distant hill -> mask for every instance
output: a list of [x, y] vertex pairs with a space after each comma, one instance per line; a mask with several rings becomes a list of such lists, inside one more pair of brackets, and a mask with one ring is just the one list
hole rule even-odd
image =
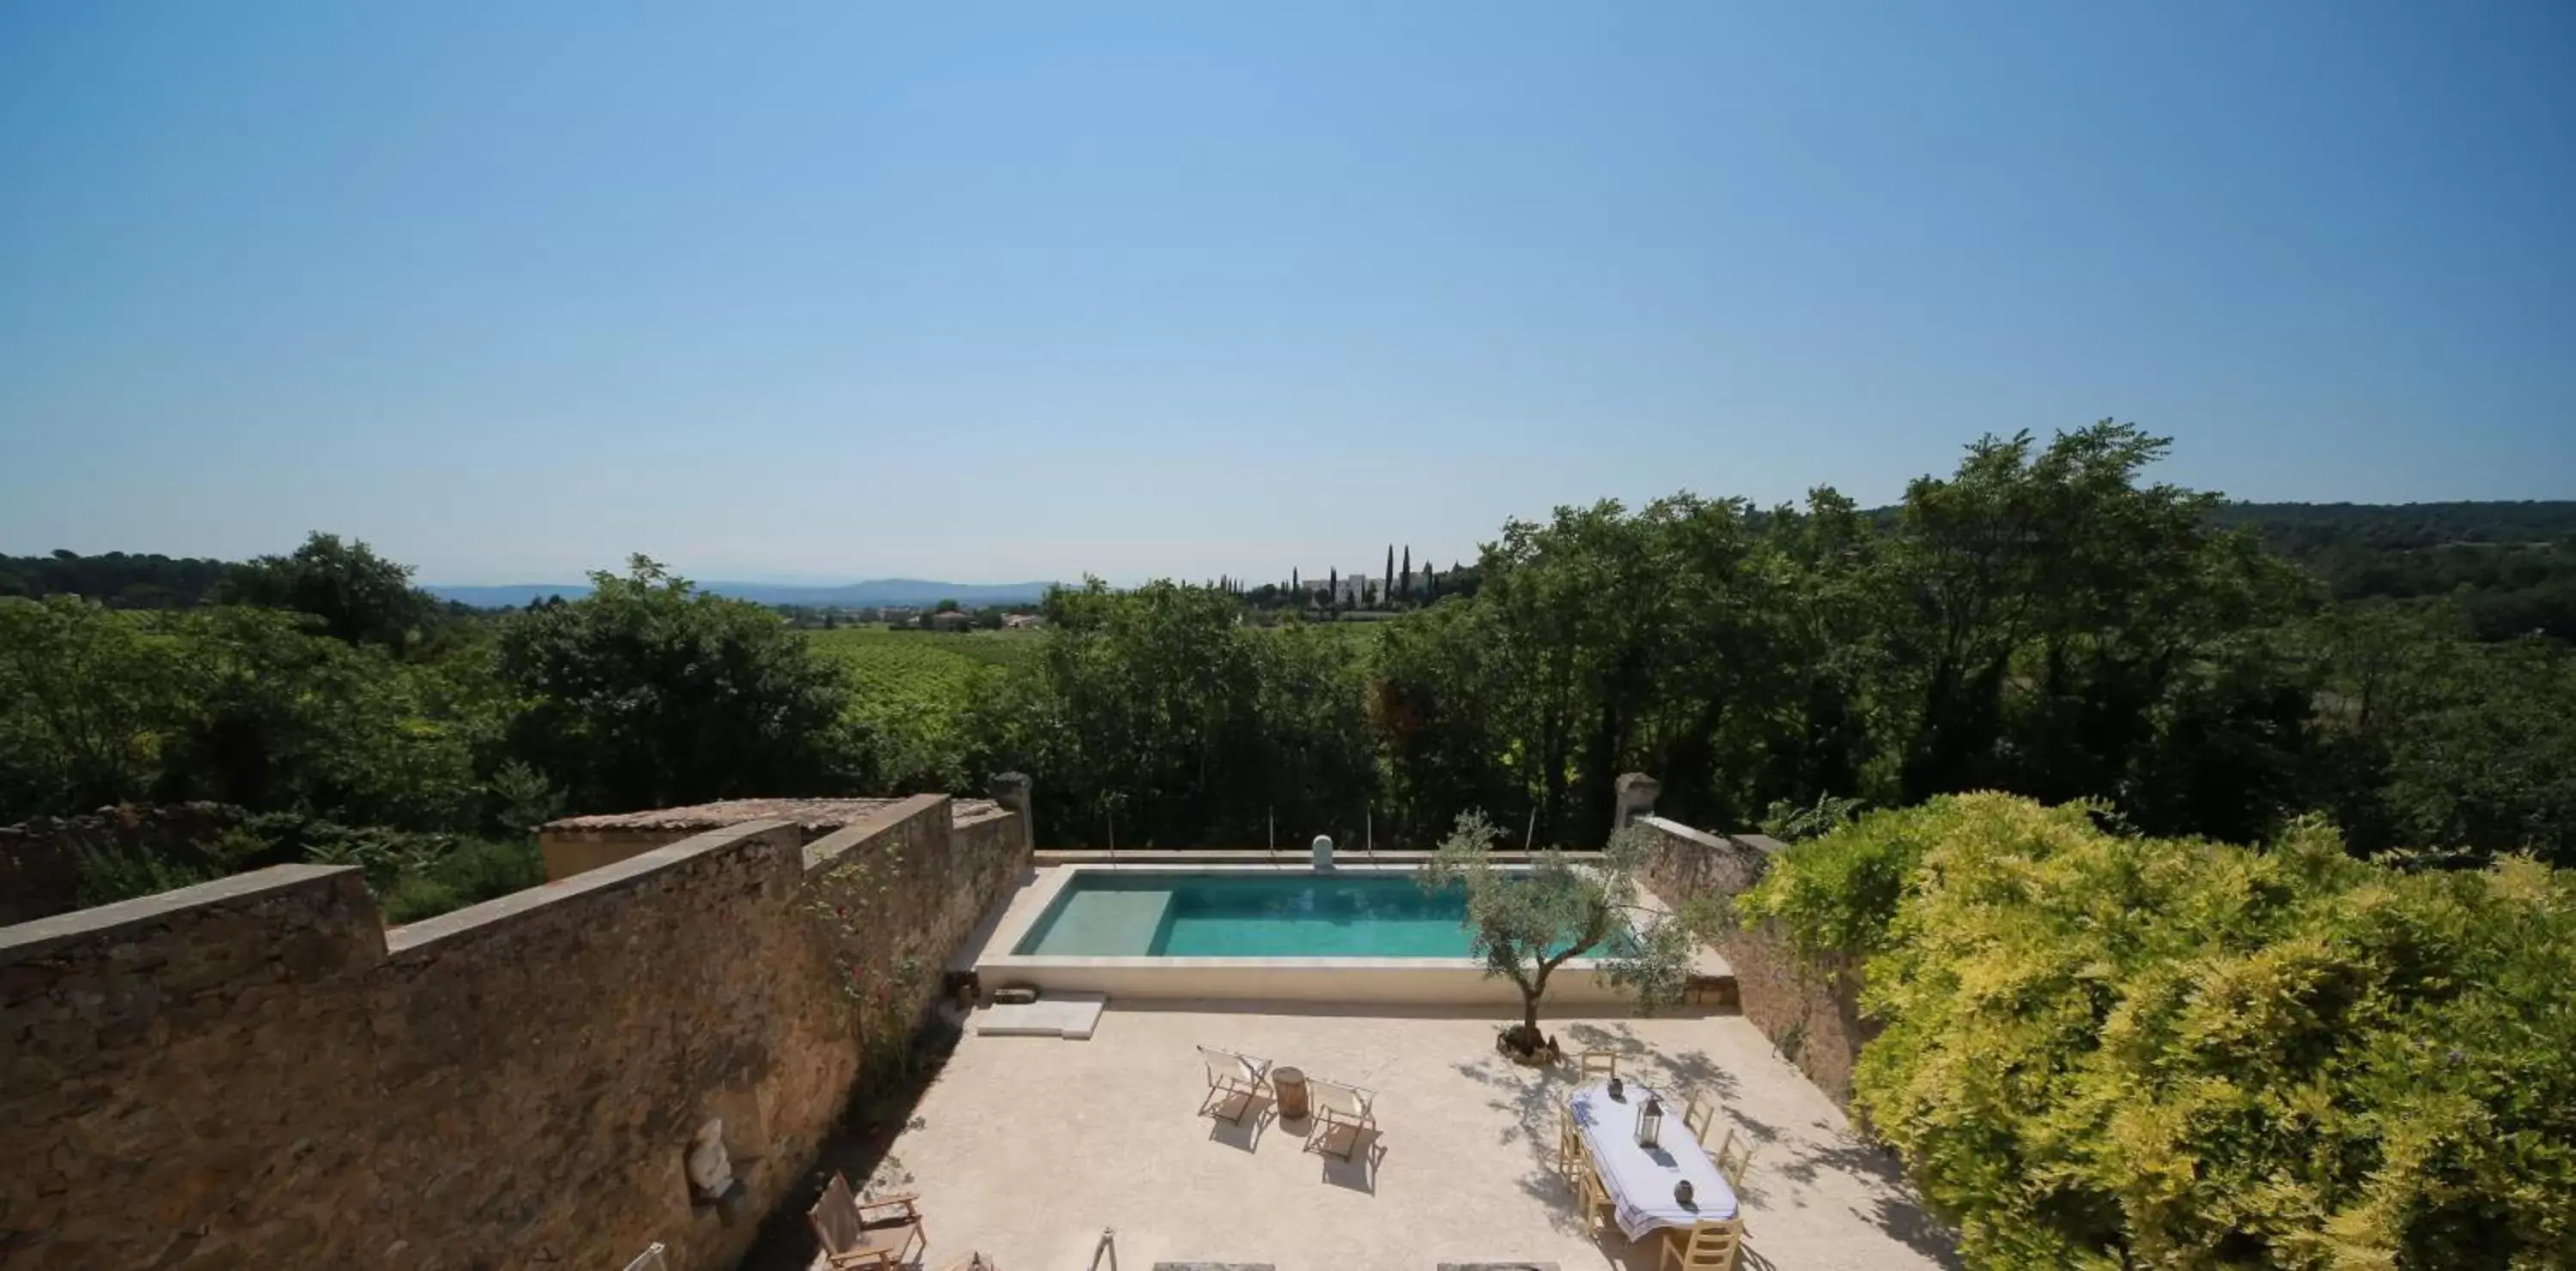
[[[698, 583], [701, 590], [769, 605], [802, 605], [830, 607], [923, 606], [950, 599], [966, 607], [1035, 603], [1053, 583], [1041, 582], [974, 584], [911, 579], [876, 579], [834, 586], [715, 581]], [[590, 591], [588, 584], [554, 584], [536, 583], [480, 586], [424, 585], [440, 598], [479, 608], [517, 607], [555, 595], [574, 599]]]
[[2214, 516], [2221, 525], [2253, 528], [2268, 544], [2295, 558], [2330, 550], [2409, 551], [2482, 544], [2529, 547], [2576, 541], [2576, 500], [2550, 501], [2465, 501], [2395, 504], [2308, 503], [2225, 503]]
[[2444, 598], [2456, 605], [2478, 639], [2497, 640], [2534, 633], [2576, 642], [2576, 500], [2515, 502], [2489, 501], [2386, 505], [2233, 503], [2219, 507], [2214, 518], [2223, 525], [2250, 529], [2271, 548], [2312, 571], [2341, 600], [2431, 601]]

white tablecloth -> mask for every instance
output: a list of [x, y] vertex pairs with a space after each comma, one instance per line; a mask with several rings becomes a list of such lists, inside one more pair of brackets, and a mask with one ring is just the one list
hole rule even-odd
[[[1573, 1113], [1591, 1160], [1613, 1202], [1617, 1224], [1632, 1242], [1659, 1228], [1687, 1229], [1698, 1221], [1736, 1218], [1738, 1202], [1706, 1151], [1682, 1123], [1686, 1105], [1666, 1100], [1657, 1149], [1642, 1149], [1636, 1142], [1636, 1121], [1650, 1091], [1634, 1082], [1625, 1084], [1623, 1101], [1611, 1101], [1605, 1083], [1580, 1090], [1571, 1099]], [[1675, 1198], [1675, 1184], [1687, 1178], [1694, 1190], [1692, 1206], [1685, 1209]]]

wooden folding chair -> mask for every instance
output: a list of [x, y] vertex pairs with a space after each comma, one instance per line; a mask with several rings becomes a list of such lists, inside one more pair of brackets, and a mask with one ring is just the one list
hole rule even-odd
[[1735, 1267], [1742, 1240], [1742, 1224], [1735, 1220], [1703, 1220], [1694, 1224], [1687, 1232], [1672, 1231], [1664, 1245], [1657, 1267], [1677, 1266], [1686, 1271], [1731, 1271]]
[[905, 1195], [873, 1201], [858, 1201], [845, 1177], [836, 1171], [808, 1215], [828, 1265], [838, 1271], [854, 1268], [899, 1269], [916, 1259], [928, 1247], [915, 1196]]
[[[1239, 1125], [1251, 1108], [1272, 1065], [1270, 1061], [1223, 1049], [1199, 1046], [1209, 1089], [1201, 1108], [1202, 1114], [1217, 1108], [1216, 1114]], [[1225, 1105], [1239, 1099], [1240, 1103], [1233, 1115], [1227, 1117], [1221, 1110]]]
[[1714, 1103], [1694, 1093], [1684, 1115], [1685, 1127], [1695, 1140], [1705, 1147], [1717, 1108]]
[[[1350, 1160], [1358, 1149], [1362, 1135], [1375, 1129], [1373, 1114], [1374, 1092], [1341, 1082], [1309, 1076], [1307, 1082], [1313, 1113], [1313, 1126], [1307, 1145], [1308, 1149]], [[1335, 1130], [1350, 1131], [1349, 1146], [1339, 1153], [1331, 1153], [1330, 1141]]]
[[1597, 1050], [1587, 1050], [1579, 1054], [1580, 1077], [1587, 1083], [1595, 1079], [1606, 1079], [1618, 1077], [1618, 1056], [1613, 1052]]

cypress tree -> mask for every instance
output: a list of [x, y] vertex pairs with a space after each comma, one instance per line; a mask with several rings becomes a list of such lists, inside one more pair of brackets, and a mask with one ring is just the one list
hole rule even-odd
[[1401, 593], [1409, 597], [1412, 589], [1410, 554], [1409, 544], [1404, 549], [1401, 567], [1399, 574]]

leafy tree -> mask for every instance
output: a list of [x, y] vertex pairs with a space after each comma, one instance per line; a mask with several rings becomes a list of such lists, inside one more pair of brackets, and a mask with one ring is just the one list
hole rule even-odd
[[379, 557], [366, 543], [316, 531], [290, 556], [263, 556], [235, 567], [214, 594], [218, 603], [290, 610], [319, 617], [324, 633], [349, 643], [375, 643], [398, 652], [413, 642], [440, 613], [436, 598], [410, 584], [411, 568]]
[[184, 714], [189, 700], [182, 651], [137, 622], [73, 595], [53, 595], [41, 600], [0, 598], [0, 819], [13, 821], [34, 814], [67, 814], [144, 796], [158, 777], [168, 731]]
[[590, 596], [510, 619], [499, 641], [499, 676], [526, 705], [510, 728], [510, 750], [566, 789], [568, 805], [578, 810], [647, 808], [745, 796], [824, 793], [851, 788], [865, 772], [842, 718], [849, 688], [838, 665], [821, 657], [774, 614], [755, 604], [702, 593], [649, 558], [637, 556], [625, 575], [594, 572]]
[[419, 827], [464, 827], [476, 819], [475, 764], [498, 734], [498, 707], [468, 652], [437, 668], [399, 664], [386, 651], [317, 635], [304, 615], [240, 607], [173, 613], [119, 613], [65, 597], [0, 603], [0, 812], [66, 814], [124, 801], [210, 799], [262, 811], [289, 811]]
[[508, 760], [496, 770], [490, 783], [490, 790], [498, 806], [495, 818], [504, 828], [522, 835], [534, 834], [545, 823], [561, 815], [564, 807], [563, 795], [534, 767], [518, 760]]
[[2215, 532], [2206, 523], [2218, 496], [2141, 483], [2140, 475], [2169, 445], [2133, 427], [2106, 421], [2038, 444], [2027, 434], [1978, 441], [1953, 477], [1912, 482], [1889, 546], [1886, 578], [1899, 620], [1886, 633], [1909, 715], [1900, 802], [1950, 790], [1999, 786], [2053, 799], [2112, 793], [2155, 724], [2154, 711], [2205, 645], [2264, 620], [2264, 603], [2283, 589], [2250, 537]]
[[1601, 958], [1611, 979], [1636, 991], [1644, 1007], [1679, 999], [1691, 945], [1679, 926], [1637, 905], [1634, 878], [1651, 846], [1651, 835], [1636, 826], [1615, 834], [1600, 863], [1578, 867], [1557, 851], [1542, 851], [1526, 870], [1508, 870], [1493, 863], [1492, 851], [1501, 834], [1477, 811], [1465, 812], [1420, 871], [1419, 880], [1427, 892], [1460, 886], [1465, 892], [1474, 956], [1484, 961], [1487, 976], [1510, 980], [1522, 996], [1522, 1023], [1505, 1038], [1511, 1050], [1527, 1056], [1540, 1052], [1546, 1044], [1537, 1013], [1551, 975], [1570, 960], [1592, 954]]
[[0, 556], [0, 597], [40, 598], [53, 595], [77, 595], [109, 608], [188, 608], [203, 603], [233, 566], [220, 560], [112, 552], [89, 556], [59, 549], [47, 556]]
[[1218, 590], [1160, 582], [1120, 594], [1093, 580], [1081, 589], [1058, 589], [1044, 605], [1049, 635], [1027, 674], [994, 684], [969, 714], [982, 770], [1038, 773], [1059, 796], [1040, 803], [1041, 833], [1057, 841], [1105, 841], [1113, 795], [1122, 845], [1261, 844], [1274, 815], [1280, 829], [1296, 835], [1357, 830], [1374, 785], [1358, 669], [1350, 646], [1297, 622], [1267, 629], [1239, 625], [1237, 603]]
[[476, 755], [498, 740], [499, 718], [484, 669], [462, 659], [440, 669], [406, 665], [383, 648], [315, 634], [304, 615], [243, 607], [222, 607], [173, 617], [164, 627], [183, 654], [181, 669], [189, 711], [169, 728], [163, 767], [153, 795], [162, 799], [207, 799], [265, 811], [288, 811], [361, 823], [448, 829], [468, 829], [480, 819], [482, 792], [475, 775]]

